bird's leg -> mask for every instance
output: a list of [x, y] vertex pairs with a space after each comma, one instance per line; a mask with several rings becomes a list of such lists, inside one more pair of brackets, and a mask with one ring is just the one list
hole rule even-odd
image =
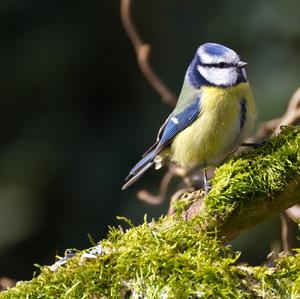
[[204, 176], [204, 190], [206, 195], [208, 194], [211, 189], [211, 186], [208, 180], [207, 175], [206, 169], [205, 168], [203, 172]]

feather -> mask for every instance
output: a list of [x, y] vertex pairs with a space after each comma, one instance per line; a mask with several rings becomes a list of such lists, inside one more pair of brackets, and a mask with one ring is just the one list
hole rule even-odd
[[186, 109], [176, 115], [175, 116], [174, 111], [168, 118], [159, 131], [156, 143], [149, 148], [145, 153], [140, 161], [134, 166], [125, 180], [125, 183], [121, 190], [123, 190], [132, 184], [147, 170], [154, 164], [154, 160], [158, 153], [168, 146], [170, 142], [174, 139], [174, 137], [192, 123], [196, 119], [199, 114], [199, 105], [200, 97], [198, 96]]

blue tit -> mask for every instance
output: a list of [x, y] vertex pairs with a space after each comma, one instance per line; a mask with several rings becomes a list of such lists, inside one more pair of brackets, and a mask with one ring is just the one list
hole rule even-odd
[[[192, 168], [198, 166], [205, 169], [210, 166], [215, 166], [219, 164], [242, 143], [245, 138], [250, 134], [255, 122], [256, 110], [251, 89], [246, 76], [245, 67], [247, 63], [242, 61], [236, 52], [225, 46], [214, 43], [207, 43], [200, 46], [187, 70], [182, 89], [176, 107], [159, 130], [156, 142], [143, 156], [141, 160], [133, 167], [125, 181], [123, 190], [135, 182], [148, 169], [154, 164], [157, 170], [168, 161], [173, 161], [183, 168]], [[205, 188], [208, 187], [206, 173], [204, 170], [204, 178]]]

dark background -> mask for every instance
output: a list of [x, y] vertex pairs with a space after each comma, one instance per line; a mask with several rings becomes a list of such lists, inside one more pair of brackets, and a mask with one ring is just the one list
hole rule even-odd
[[[158, 129], [170, 111], [142, 76], [137, 66], [134, 51], [121, 25], [119, 15], [119, 2], [115, 0], [66, 1], [42, 0], [1, 0], [0, 5], [0, 276], [6, 276], [16, 279], [30, 279], [35, 268], [33, 264], [53, 264], [56, 254], [63, 255], [66, 248], [84, 249], [91, 246], [88, 234], [96, 241], [105, 237], [109, 225], [117, 225], [116, 215], [130, 217], [136, 224], [140, 223], [147, 212], [148, 218], [157, 217], [166, 212], [168, 203], [153, 207], [138, 201], [134, 194], [143, 187], [156, 193], [163, 171], [155, 173], [151, 171], [132, 187], [122, 193], [120, 188], [129, 170], [147, 147], [153, 143]], [[236, 50], [244, 60], [248, 61], [247, 73], [253, 87], [258, 110], [258, 123], [279, 116], [284, 112], [290, 96], [300, 83], [300, 1], [239, 1], [223, 1], [135, 0], [133, 9], [134, 19], [145, 40], [153, 46], [152, 62], [156, 70], [174, 92], [179, 93], [186, 69], [197, 47], [204, 42], [215, 42], [222, 43]], [[280, 229], [279, 221], [275, 218], [257, 227], [235, 240], [232, 247], [242, 251], [242, 260], [259, 265], [279, 239]]]

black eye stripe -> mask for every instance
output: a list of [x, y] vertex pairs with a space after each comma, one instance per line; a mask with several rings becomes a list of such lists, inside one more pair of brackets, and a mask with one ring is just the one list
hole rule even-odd
[[214, 63], [210, 64], [200, 63], [200, 66], [209, 67], [223, 68], [227, 68], [234, 67], [234, 65], [232, 64], [221, 62], [219, 63]]

